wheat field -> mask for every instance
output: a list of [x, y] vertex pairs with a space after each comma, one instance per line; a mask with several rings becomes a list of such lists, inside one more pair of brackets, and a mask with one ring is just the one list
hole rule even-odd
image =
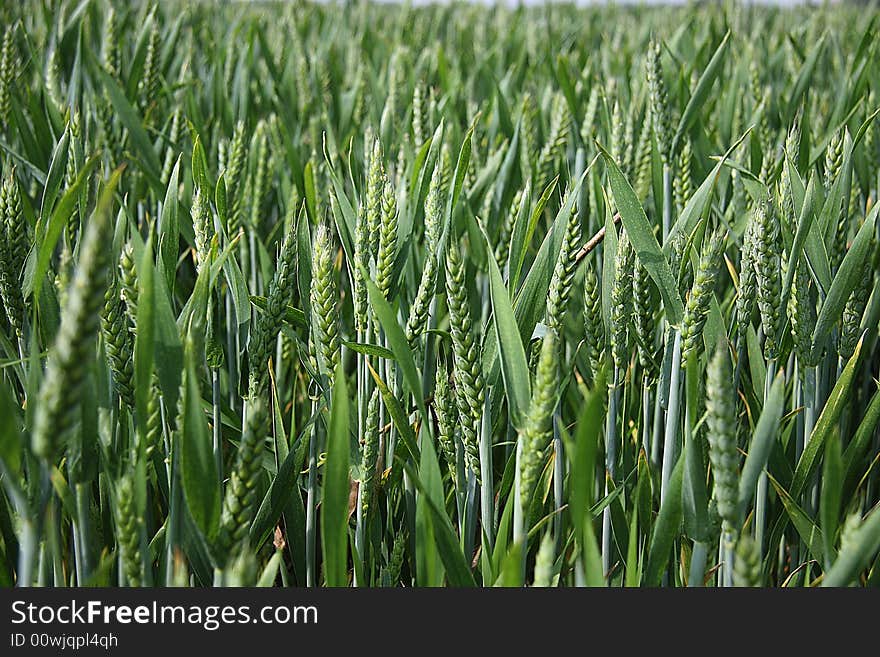
[[3, 4], [0, 80], [0, 586], [787, 587], [880, 586], [880, 274], [880, 121], [877, 11], [840, 5], [784, 9], [727, 3], [676, 8], [370, 4], [48, 1]]

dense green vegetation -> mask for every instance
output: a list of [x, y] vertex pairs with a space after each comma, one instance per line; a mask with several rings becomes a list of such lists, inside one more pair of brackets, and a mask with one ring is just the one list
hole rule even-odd
[[782, 11], [758, 7], [501, 9], [467, 5], [419, 8], [369, 4], [44, 2], [4, 3], [0, 77], [0, 583], [7, 585], [575, 586], [876, 586], [880, 581], [880, 458], [878, 189], [880, 185], [880, 71], [874, 12], [834, 6]]

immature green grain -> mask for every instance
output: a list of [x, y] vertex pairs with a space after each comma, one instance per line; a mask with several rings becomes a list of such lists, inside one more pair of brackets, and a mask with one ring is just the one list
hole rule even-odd
[[653, 359], [655, 324], [654, 313], [656, 301], [656, 287], [647, 270], [641, 263], [637, 262], [635, 266], [633, 278], [633, 325], [640, 365], [646, 373], [651, 373], [655, 367]]
[[161, 179], [163, 184], [167, 185], [169, 181], [173, 168], [179, 152], [178, 147], [178, 143], [180, 136], [180, 129], [183, 118], [183, 110], [181, 104], [176, 104], [172, 117], [166, 142], [166, 150], [162, 168]]
[[426, 130], [425, 128], [427, 120], [425, 114], [426, 110], [423, 84], [416, 83], [414, 89], [412, 105], [412, 128], [414, 143], [417, 147], [421, 146], [426, 140]]
[[407, 60], [405, 50], [399, 46], [394, 50], [389, 63], [387, 72], [388, 94], [386, 101], [386, 109], [392, 118], [396, 115], [397, 109], [397, 103], [404, 85], [404, 68], [407, 64]]
[[441, 205], [445, 202], [449, 194], [453, 173], [452, 155], [448, 144], [444, 143], [441, 148], [440, 159], [439, 197]]
[[213, 234], [213, 226], [210, 206], [205, 194], [201, 188], [197, 188], [194, 195], [191, 210], [191, 215], [195, 241], [194, 255], [197, 273], [200, 273], [209, 262], [210, 256], [210, 245]]
[[120, 553], [120, 559], [127, 582], [130, 587], [138, 587], [143, 586], [144, 573], [141, 555], [141, 537], [144, 526], [143, 515], [136, 510], [136, 497], [132, 475], [123, 475], [117, 483], [116, 492], [116, 534], [117, 542]]
[[228, 192], [239, 190], [245, 160], [246, 138], [245, 124], [242, 120], [238, 120], [234, 126], [232, 135], [228, 143], [223, 170], [225, 174], [225, 179]]
[[635, 255], [626, 232], [622, 230], [618, 244], [618, 248], [615, 263], [615, 274], [611, 294], [611, 332], [609, 339], [612, 361], [616, 370], [623, 373], [629, 360], [628, 344], [629, 326], [632, 314], [633, 272], [634, 267]]
[[404, 530], [400, 530], [395, 534], [391, 553], [388, 558], [388, 562], [383, 570], [383, 576], [381, 579], [384, 585], [390, 587], [396, 587], [400, 579], [402, 567], [405, 559], [405, 553], [407, 540]]
[[130, 411], [135, 405], [133, 356], [134, 352], [134, 337], [131, 332], [128, 317], [116, 277], [111, 274], [109, 285], [105, 294], [101, 322], [106, 351], [115, 389], [123, 403]]
[[382, 214], [379, 229], [379, 240], [377, 253], [376, 274], [376, 284], [385, 298], [389, 299], [392, 283], [392, 278], [397, 252], [397, 242], [398, 224], [397, 203], [394, 190], [390, 182], [385, 182], [382, 203]]
[[637, 146], [636, 139], [636, 128], [637, 114], [634, 106], [627, 112], [624, 126], [623, 147], [622, 158], [620, 163], [621, 169], [627, 178], [632, 180], [635, 166], [635, 150]]
[[101, 136], [100, 141], [101, 145], [107, 149], [110, 159], [111, 164], [116, 162], [118, 153], [121, 147], [121, 141], [117, 136], [116, 130], [114, 128], [114, 120], [113, 107], [110, 102], [110, 98], [105, 90], [103, 97], [96, 103], [95, 114], [100, 130]]
[[692, 154], [692, 147], [690, 139], [685, 138], [678, 154], [678, 159], [674, 178], [673, 179], [673, 189], [676, 207], [681, 211], [690, 199], [693, 193]]
[[840, 358], [844, 361], [848, 361], [852, 356], [861, 333], [861, 321], [874, 285], [873, 261], [874, 241], [869, 251], [869, 255], [865, 260], [855, 287], [849, 296], [845, 305], [842, 318], [841, 333], [838, 348]]
[[456, 406], [455, 392], [451, 386], [449, 374], [445, 366], [441, 365], [437, 367], [434, 394], [434, 409], [437, 421], [437, 439], [452, 480], [456, 482], [456, 444], [455, 440], [458, 416], [458, 410]]
[[[756, 98], [757, 107], [754, 112], [759, 115], [756, 134], [763, 147], [769, 149], [771, 143], [773, 132], [771, 128], [769, 115], [771, 110], [772, 102], [771, 89], [769, 85], [765, 85], [759, 89]], [[769, 151], [765, 150], [765, 155], [769, 155]], [[762, 181], [767, 179], [760, 177]]]
[[268, 186], [267, 174], [269, 159], [268, 130], [266, 121], [261, 120], [256, 127], [252, 143], [253, 165], [253, 171], [250, 180], [250, 187], [249, 226], [253, 229], [261, 225], [263, 217], [262, 213]]
[[63, 306], [65, 302], [74, 264], [72, 250], [66, 242], [62, 242], [58, 264], [54, 278], [54, 283], [58, 299], [59, 305]]
[[119, 45], [119, 36], [116, 12], [113, 6], [108, 5], [103, 29], [102, 42], [102, 62], [107, 72], [113, 77], [118, 79], [121, 73]]
[[[862, 214], [866, 212], [866, 207], [860, 185], [856, 175], [851, 181], [850, 190], [850, 194], [847, 206], [847, 213], [843, 215], [840, 221], [846, 220], [850, 217], [857, 214]], [[839, 231], [842, 230], [839, 226]]]
[[605, 346], [605, 328], [602, 313], [601, 290], [594, 263], [591, 259], [585, 267], [584, 284], [584, 308], [585, 346], [591, 370], [592, 378], [595, 379], [603, 362], [603, 353]]
[[526, 93], [523, 97], [520, 108], [520, 114], [522, 125], [522, 133], [520, 156], [522, 172], [527, 176], [533, 172], [535, 166], [534, 155], [538, 150], [538, 144], [537, 127], [536, 123], [537, 119], [537, 109], [535, 106], [534, 99], [530, 93]]
[[[497, 228], [493, 229], [489, 226], [489, 219], [493, 212], [493, 196], [490, 194], [485, 194], [481, 203], [479, 212], [476, 214], [475, 219], [480, 226], [489, 233], [490, 231], [493, 233], [498, 233], [499, 237], [502, 229], [502, 225], [497, 225]], [[493, 256], [495, 251], [495, 247], [492, 250]], [[501, 224], [504, 221], [502, 217]], [[495, 245], [497, 247], [497, 241]]]
[[448, 179], [444, 180], [444, 176], [451, 175], [450, 171], [444, 171], [444, 166], [442, 162], [433, 170], [425, 201], [424, 208], [425, 246], [428, 251], [436, 254], [440, 242], [444, 209], [444, 201], [450, 181]]
[[[786, 218], [790, 225], [795, 226], [798, 218], [795, 213], [794, 196], [792, 186], [792, 175], [787, 175], [783, 174], [780, 179], [780, 183], [782, 187], [783, 209]], [[801, 132], [799, 119], [796, 117], [787, 134], [784, 152], [786, 155], [796, 167], [799, 159]]]
[[756, 244], [756, 222], [753, 217], [749, 222], [743, 238], [741, 253], [739, 273], [739, 286], [737, 290], [734, 312], [737, 334], [739, 339], [745, 340], [748, 330], [751, 325], [751, 317], [756, 304], [757, 290], [757, 280], [754, 268], [754, 255]]
[[552, 331], [548, 331], [542, 342], [529, 409], [519, 438], [521, 445], [519, 470], [520, 480], [521, 503], [525, 509], [528, 505], [547, 456], [547, 450], [552, 439], [551, 420], [557, 397], [559, 359], [556, 336]]
[[260, 397], [249, 400], [246, 417], [246, 426], [240, 440], [235, 460], [226, 489], [223, 505], [217, 542], [217, 556], [222, 559], [228, 558], [234, 548], [242, 543], [247, 537], [255, 507], [259, 477], [262, 467], [261, 457], [264, 447], [264, 440], [268, 425], [268, 416], [265, 403]]
[[[869, 158], [877, 156], [880, 149], [880, 143], [878, 143], [878, 134], [876, 124], [872, 121], [868, 127], [864, 137], [864, 142], [865, 152]], [[868, 93], [866, 107], [871, 108], [877, 107], [877, 94], [873, 89]]]
[[[312, 100], [312, 93], [309, 69], [309, 62], [307, 57], [303, 52], [296, 42], [294, 44], [295, 57], [294, 74], [296, 82], [297, 94], [297, 107], [299, 116], [305, 116], [308, 108]], [[231, 68], [235, 61], [235, 57], [231, 57], [226, 61], [230, 69], [229, 73], [225, 76], [227, 80], [231, 78]]]
[[145, 444], [145, 454], [147, 459], [150, 459], [155, 451], [162, 448], [163, 432], [162, 410], [161, 403], [161, 395], [156, 378], [154, 377], [149, 387], [147, 402], [147, 413]]
[[222, 342], [222, 321], [217, 306], [216, 297], [210, 296], [208, 305], [205, 340], [205, 360], [208, 367], [214, 370], [221, 368], [225, 362], [225, 355]]
[[[841, 198], [839, 207], [834, 214], [833, 232], [831, 242], [828, 249], [831, 268], [833, 273], [837, 270], [846, 252], [846, 243], [849, 226], [849, 199]], [[826, 150], [824, 178], [826, 194], [830, 193], [832, 187], [841, 174], [843, 161], [844, 136], [843, 129], [838, 129], [834, 134]]]
[[19, 285], [9, 256], [10, 250], [4, 239], [0, 244], [0, 296], [7, 319], [16, 336], [21, 337], [23, 333], [23, 325], [26, 312]]
[[546, 314], [546, 326], [555, 331], [561, 333], [567, 304], [570, 295], [577, 264], [576, 256], [580, 246], [581, 232], [580, 219], [576, 203], [572, 203], [561, 247], [552, 276], [548, 294]]
[[7, 319], [15, 334], [20, 338], [22, 335], [26, 311], [20, 283], [20, 274], [23, 263], [23, 256], [21, 251], [22, 233], [25, 226], [15, 229], [22, 221], [16, 185], [11, 175], [4, 182], [0, 195], [0, 256], [0, 297]]
[[376, 479], [379, 456], [380, 438], [380, 423], [379, 419], [380, 399], [378, 389], [374, 389], [368, 402], [365, 431], [362, 448], [362, 477], [361, 484], [363, 488], [362, 505], [365, 511], [371, 506], [376, 487]]
[[435, 296], [439, 265], [437, 249], [439, 248], [441, 215], [442, 211], [441, 198], [441, 167], [436, 167], [432, 177], [425, 203], [425, 243], [426, 249], [424, 269], [414, 298], [412, 302], [405, 330], [405, 335], [412, 349], [417, 349], [419, 345], [419, 340], [427, 327], [428, 323], [431, 304]]
[[736, 396], [733, 387], [733, 377], [729, 356], [726, 346], [719, 346], [709, 363], [707, 371], [706, 394], [706, 416], [709, 453], [712, 468], [714, 496], [722, 523], [722, 531], [728, 535], [734, 533], [737, 523], [737, 508], [739, 481], [739, 454], [737, 444]]
[[684, 369], [687, 365], [688, 359], [699, 354], [702, 344], [702, 334], [717, 281], [724, 241], [724, 231], [718, 230], [709, 237], [701, 254], [694, 278], [694, 282], [687, 299], [682, 327], [682, 343], [681, 364]]
[[157, 100], [160, 86], [160, 40], [159, 27], [156, 15], [156, 7], [154, 6], [148, 19], [151, 23], [144, 62], [142, 75], [138, 82], [138, 98], [141, 108], [145, 110]]
[[282, 131], [281, 122], [277, 114], [273, 112], [267, 119], [267, 131], [269, 151], [269, 157], [267, 165], [267, 169], [269, 173], [269, 177], [283, 165], [285, 142], [285, 137]]
[[430, 85], [428, 87], [428, 102], [426, 114], [428, 122], [427, 125], [429, 131], [432, 126], [438, 125], [442, 113], [440, 109], [440, 99], [434, 86]]
[[742, 533], [737, 543], [733, 577], [735, 587], [760, 587], [762, 582], [760, 548], [751, 536], [747, 533]]
[[360, 66], [359, 68], [355, 86], [354, 104], [352, 110], [352, 121], [354, 125], [361, 125], [364, 123], [367, 106], [367, 84], [365, 76], [361, 72]]
[[446, 261], [446, 288], [455, 365], [454, 371], [457, 402], [466, 462], [479, 481], [480, 477], [479, 446], [479, 435], [485, 395], [479, 344], [471, 317], [467, 292], [465, 265], [461, 258], [458, 244], [455, 240], [451, 240], [448, 247]]
[[757, 110], [764, 96], [764, 86], [761, 77], [761, 73], [760, 64], [758, 56], [753, 50], [750, 54], [751, 56], [748, 66], [749, 82], [749, 91], [751, 95], [753, 109]]
[[[82, 164], [83, 150], [81, 142], [82, 134], [80, 117], [78, 112], [74, 112], [71, 116], [69, 124], [70, 132], [70, 139], [68, 149], [68, 157], [65, 170], [65, 187], [69, 189], [73, 187]], [[65, 229], [65, 235], [71, 249], [75, 243], [80, 221], [77, 212], [78, 208], [75, 207]]]
[[598, 112], [600, 96], [600, 85], [594, 81], [590, 86], [590, 90], [584, 112], [584, 117], [581, 126], [581, 135], [583, 143], [590, 143], [596, 131], [596, 119]]
[[58, 44], [53, 44], [49, 46], [48, 59], [44, 72], [46, 97], [54, 107], [56, 111], [62, 112], [65, 107], [65, 104], [62, 98], [62, 90], [61, 86], [62, 68]]
[[837, 222], [833, 229], [833, 239], [829, 249], [829, 255], [830, 263], [833, 273], [838, 270], [846, 254], [848, 247], [849, 231], [851, 224], [851, 217], [857, 203], [857, 184], [854, 176], [851, 186], [850, 199], [841, 199], [841, 206], [837, 218]]
[[524, 189], [519, 189], [514, 196], [509, 210], [503, 214], [494, 251], [494, 256], [499, 268], [503, 271], [510, 253], [510, 242], [516, 219], [520, 211], [524, 193]]
[[397, 151], [397, 156], [394, 168], [393, 184], [395, 188], [402, 189], [406, 186], [407, 162], [408, 155], [407, 150], [409, 147], [409, 136], [404, 134]]
[[100, 319], [111, 261], [111, 250], [107, 248], [111, 235], [111, 217], [108, 211], [94, 213], [86, 227], [79, 253], [79, 260], [61, 310], [61, 323], [52, 348], [35, 410], [32, 446], [34, 453], [48, 461], [54, 460], [67, 435], [75, 423], [91, 351], [100, 325]]
[[269, 383], [268, 361], [282, 327], [286, 309], [292, 304], [295, 284], [295, 270], [297, 255], [297, 246], [295, 223], [290, 223], [282, 242], [275, 271], [269, 289], [264, 312], [258, 315], [253, 325], [248, 348], [249, 362], [249, 392], [251, 396], [265, 394]]
[[839, 129], [834, 132], [826, 148], [824, 166], [824, 176], [823, 180], [826, 194], [829, 193], [841, 170], [843, 158], [843, 131]]
[[[471, 156], [467, 167], [464, 172], [464, 188], [469, 189], [475, 186], [477, 172], [483, 165], [488, 147], [487, 141], [483, 134], [482, 124], [478, 123], [474, 124], [475, 129], [473, 134], [472, 143]], [[478, 106], [474, 101], [469, 100], [467, 106], [467, 116], [472, 117], [476, 117], [480, 111]]]
[[332, 390], [333, 378], [339, 358], [338, 313], [336, 304], [338, 299], [336, 276], [334, 264], [335, 251], [329, 228], [323, 223], [317, 228], [312, 247], [312, 277], [310, 295], [313, 337], [315, 345], [315, 353], [320, 372], [326, 376]]
[[121, 249], [119, 261], [119, 275], [120, 293], [125, 305], [133, 331], [136, 330], [138, 304], [138, 283], [137, 272], [132, 244], [128, 242]]
[[246, 145], [245, 126], [243, 121], [239, 120], [235, 126], [228, 146], [224, 174], [224, 182], [226, 186], [229, 203], [227, 225], [227, 232], [231, 236], [237, 233], [241, 223], [242, 204], [244, 200], [243, 187], [243, 179]]
[[669, 166], [673, 154], [671, 150], [672, 142], [672, 127], [666, 86], [663, 76], [661, 61], [661, 43], [655, 40], [649, 46], [646, 61], [646, 76], [649, 93], [648, 100], [650, 106], [651, 122], [662, 162]]
[[219, 142], [217, 142], [217, 168], [221, 173], [225, 173], [228, 165], [229, 153], [229, 139], [225, 137], [221, 137]]
[[556, 542], [552, 531], [547, 530], [544, 535], [540, 544], [536, 557], [534, 571], [533, 587], [549, 587], [552, 585], [555, 556], [555, 546]]
[[801, 256], [798, 261], [792, 283], [791, 293], [789, 297], [788, 310], [793, 341], [797, 357], [800, 364], [807, 367], [816, 365], [812, 353], [812, 334], [817, 320], [816, 307], [811, 294], [812, 289], [810, 276], [805, 257]]
[[777, 335], [780, 320], [781, 302], [781, 274], [779, 225], [768, 203], [764, 201], [757, 205], [754, 216], [755, 228], [755, 243], [753, 255], [753, 263], [757, 285], [757, 302], [765, 337], [764, 350], [766, 358], [775, 358], [778, 352]]
[[4, 178], [0, 194], [0, 218], [2, 225], [0, 229], [8, 252], [9, 264], [15, 280], [19, 280], [23, 271], [28, 252], [30, 248], [29, 227], [22, 211], [22, 203], [19, 187], [14, 169]]
[[652, 130], [651, 126], [652, 122], [650, 108], [649, 106], [645, 111], [645, 115], [643, 125], [639, 135], [638, 145], [635, 152], [634, 172], [636, 181], [634, 190], [639, 198], [643, 200], [649, 196], [651, 189], [652, 165]]
[[611, 120], [611, 155], [623, 172], [624, 165], [623, 160], [626, 149], [625, 136], [625, 121], [622, 107], [619, 100], [615, 100], [612, 111]]
[[559, 160], [564, 155], [571, 127], [572, 117], [566, 99], [560, 94], [556, 94], [553, 99], [551, 111], [551, 122], [547, 140], [539, 156], [537, 167], [537, 172], [539, 184], [538, 188], [543, 188], [552, 178]]
[[355, 231], [355, 251], [354, 255], [355, 265], [352, 269], [353, 301], [353, 314], [355, 326], [359, 334], [365, 335], [370, 317], [369, 313], [368, 294], [363, 271], [368, 271], [370, 258], [369, 247], [370, 239], [367, 227], [365, 206], [361, 204], [358, 208]]
[[258, 569], [259, 565], [255, 554], [246, 543], [242, 543], [229, 558], [227, 570], [224, 573], [223, 585], [231, 588], [254, 587], [259, 573]]
[[768, 149], [763, 154], [761, 169], [758, 178], [765, 186], [760, 196], [764, 199], [775, 203], [775, 199], [773, 193], [779, 161], [775, 153], [772, 153], [770, 144], [765, 142], [763, 145]]
[[[316, 63], [317, 75], [317, 81], [324, 108], [328, 107], [332, 99], [331, 92], [332, 94], [333, 76], [329, 63], [324, 59], [318, 59]], [[322, 122], [326, 125], [326, 121]]]
[[368, 162], [368, 170], [366, 188], [366, 216], [367, 234], [369, 238], [369, 245], [368, 252], [372, 257], [378, 251], [380, 227], [382, 219], [382, 200], [384, 192], [384, 185], [386, 177], [382, 160], [382, 154], [380, 142], [377, 138], [373, 143]]
[[669, 267], [678, 282], [678, 292], [682, 299], [686, 298], [694, 282], [694, 268], [688, 266], [691, 260], [685, 260], [685, 252], [688, 247], [688, 238], [680, 232], [670, 238]]
[[530, 373], [534, 376], [535, 372], [536, 372], [541, 351], [541, 347], [543, 342], [542, 338], [538, 338], [531, 341], [527, 348], [528, 354], [528, 364]]
[[17, 74], [18, 64], [14, 40], [16, 27], [12, 24], [8, 24], [4, 32], [0, 54], [0, 129], [5, 133], [8, 129], [11, 110], [11, 98]]
[[[731, 217], [736, 217], [747, 216], [752, 206], [752, 200], [751, 196], [747, 194], [743, 180], [743, 176], [736, 172], [732, 173], [732, 188], [730, 206]], [[746, 229], [749, 228], [747, 223]]]
[[297, 222], [297, 213], [302, 209], [302, 198], [295, 184], [291, 184], [287, 194], [282, 223], [283, 229], [286, 233]]

